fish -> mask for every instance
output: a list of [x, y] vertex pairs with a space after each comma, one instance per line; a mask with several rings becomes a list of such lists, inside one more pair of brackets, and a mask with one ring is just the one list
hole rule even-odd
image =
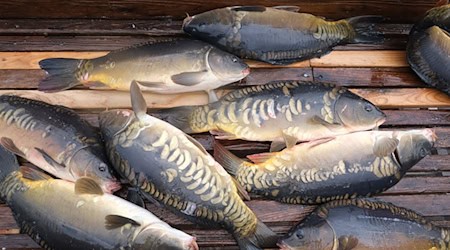
[[289, 149], [274, 153], [264, 153], [248, 156], [254, 163], [247, 162], [233, 155], [217, 142], [214, 154], [215, 158], [238, 182], [247, 192], [261, 195], [267, 198], [290, 204], [320, 204], [328, 201], [373, 195], [382, 192], [395, 185], [405, 174], [409, 169], [427, 155], [431, 154], [431, 150], [436, 139], [434, 132], [430, 129], [422, 129], [418, 130], [396, 131], [370, 131], [356, 132], [325, 139], [299, 144]]
[[329, 202], [318, 207], [302, 221], [291, 229], [278, 243], [281, 250], [289, 250], [314, 249], [320, 250], [331, 249], [348, 250], [369, 249], [430, 249], [450, 249], [450, 233], [447, 229], [441, 228], [432, 224], [419, 214], [409, 209], [397, 206], [390, 203], [377, 200], [360, 198]]
[[54, 92], [71, 88], [81, 84], [94, 89], [112, 89], [129, 91], [131, 82], [136, 82], [143, 90], [156, 93], [167, 94], [200, 91], [207, 91], [211, 101], [217, 100], [213, 89], [242, 79], [249, 74], [250, 70], [248, 65], [239, 58], [201, 41], [186, 39], [172, 39], [135, 45], [130, 47], [113, 51], [104, 56], [92, 59], [74, 59], [54, 58], [44, 59], [39, 62], [40, 67], [47, 72], [48, 76], [40, 82], [38, 89], [45, 92]]
[[224, 50], [244, 58], [258, 60], [273, 64], [288, 64], [322, 56], [330, 52], [337, 45], [351, 43], [378, 43], [384, 40], [375, 29], [374, 25], [384, 19], [379, 16], [360, 16], [334, 21], [327, 21], [322, 18], [306, 13], [298, 13], [298, 8], [286, 6], [272, 8], [261, 6], [236, 6], [217, 9], [184, 18], [182, 29], [193, 37], [210, 43]]
[[195, 238], [179, 230], [172, 228], [147, 210], [111, 194], [104, 193], [96, 181], [87, 177], [80, 178], [75, 183], [53, 178], [33, 168], [27, 167], [20, 167], [15, 156], [4, 149], [0, 149], [0, 197], [11, 207], [15, 220], [20, 227], [21, 233], [26, 233], [44, 249], [173, 249], [198, 250]]
[[168, 123], [146, 114], [147, 107], [137, 84], [133, 83], [131, 87], [131, 97], [133, 110], [113, 110], [100, 113], [100, 129], [104, 137], [109, 158], [113, 165], [122, 177], [128, 181], [132, 187], [138, 187], [141, 195], [153, 202], [168, 209], [173, 212], [198, 224], [224, 228], [233, 235], [242, 249], [258, 249], [262, 247], [273, 247], [276, 242], [276, 235], [266, 225], [262, 223], [244, 202], [239, 195], [238, 188], [231, 176], [213, 159], [199, 142]]
[[413, 27], [410, 33], [407, 45], [407, 59], [409, 64], [413, 70], [425, 83], [438, 89], [450, 95], [450, 72], [447, 67], [450, 63], [450, 4], [430, 9], [422, 20]]
[[372, 103], [352, 93], [344, 88], [331, 85], [311, 82], [301, 82], [292, 80], [274, 82], [264, 85], [253, 86], [233, 91], [222, 97], [218, 102], [197, 106], [187, 106], [156, 110], [154, 114], [189, 134], [209, 131], [221, 140], [229, 140], [240, 139], [252, 141], [272, 141], [271, 151], [277, 151], [285, 146], [291, 147], [300, 141], [307, 141], [329, 137], [352, 132], [376, 128], [386, 120], [386, 115]]
[[11, 95], [1, 95], [0, 100], [0, 144], [11, 152], [27, 160], [47, 172], [59, 178], [69, 181], [75, 182], [78, 178], [86, 176], [96, 180], [102, 187], [105, 192], [111, 193], [118, 190], [121, 186], [108, 162], [104, 147], [98, 131], [97, 131], [72, 110], [62, 106], [48, 104], [44, 102]]

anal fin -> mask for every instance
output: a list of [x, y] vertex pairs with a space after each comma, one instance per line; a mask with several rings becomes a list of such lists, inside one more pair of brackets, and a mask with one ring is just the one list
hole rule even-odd
[[21, 166], [19, 169], [19, 170], [22, 174], [23, 178], [36, 181], [39, 180], [46, 180], [53, 179], [52, 177], [48, 175], [43, 172], [31, 167], [25, 166]]
[[94, 180], [90, 178], [86, 177], [82, 177], [75, 182], [75, 193], [78, 194], [84, 194], [99, 195], [103, 195], [104, 193], [102, 189], [98, 183]]
[[123, 226], [127, 224], [131, 224], [133, 226], [140, 226], [141, 224], [134, 220], [130, 218], [125, 217], [120, 215], [109, 215], [105, 216], [105, 227], [107, 230], [111, 230], [122, 227]]
[[55, 160], [42, 149], [38, 148], [35, 148], [35, 150], [41, 154], [47, 163], [54, 167], [55, 169], [60, 168], [65, 168], [65, 165], [59, 163]]
[[18, 148], [10, 138], [6, 137], [2, 137], [0, 140], [0, 144], [6, 149], [12, 153], [17, 155], [23, 158], [26, 158], [24, 153]]

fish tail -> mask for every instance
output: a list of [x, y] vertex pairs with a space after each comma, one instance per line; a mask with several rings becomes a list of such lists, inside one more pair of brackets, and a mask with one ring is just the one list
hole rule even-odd
[[39, 63], [40, 67], [48, 73], [47, 77], [41, 81], [38, 87], [39, 91], [50, 92], [55, 92], [71, 88], [80, 84], [80, 82], [77, 77], [79, 69], [83, 61], [83, 60], [76, 59], [54, 58], [40, 60]]
[[206, 114], [203, 114], [203, 120], [201, 115], [197, 114], [202, 111], [202, 106], [183, 106], [181, 107], [176, 107], [167, 109], [163, 109], [152, 112], [154, 116], [169, 123], [174, 126], [186, 133], [199, 133], [206, 132], [210, 130], [209, 126], [205, 117]]
[[214, 144], [214, 157], [217, 162], [231, 175], [234, 177], [236, 176], [239, 168], [245, 161], [241, 159], [234, 155], [229, 151], [222, 145], [216, 141]]
[[10, 152], [2, 146], [0, 146], [0, 185], [6, 177], [11, 173], [19, 169], [19, 164], [17, 159], [15, 155]]
[[350, 43], [380, 43], [384, 41], [384, 37], [381, 32], [376, 29], [376, 23], [379, 23], [385, 19], [381, 16], [368, 15], [364, 16], [358, 16], [346, 19], [349, 24], [353, 30], [353, 35], [350, 35], [349, 40]]
[[278, 236], [268, 227], [262, 221], [258, 220], [257, 223], [255, 232], [249, 237], [245, 238], [237, 238], [237, 241], [240, 249], [254, 250], [258, 249], [269, 248], [275, 248], [278, 240]]

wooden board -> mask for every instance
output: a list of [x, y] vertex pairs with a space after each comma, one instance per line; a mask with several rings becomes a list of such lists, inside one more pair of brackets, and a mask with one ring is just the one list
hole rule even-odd
[[[409, 67], [404, 50], [412, 24], [434, 5], [433, 1], [410, 0], [401, 2], [392, 0], [378, 1], [325, 1], [267, 1], [257, 0], [223, 2], [219, 1], [99, 1], [95, 0], [77, 1], [45, 1], [32, 2], [19, 0], [15, 1], [4, 1], [0, 10], [0, 94], [15, 94], [73, 108], [92, 125], [98, 126], [98, 113], [106, 109], [121, 108], [130, 108], [129, 92], [108, 90], [90, 90], [81, 86], [69, 91], [49, 94], [36, 91], [39, 81], [46, 73], [39, 69], [38, 60], [55, 57], [76, 58], [93, 58], [105, 55], [112, 50], [143, 42], [184, 36], [180, 27], [186, 12], [192, 15], [214, 8], [229, 5], [298, 5], [302, 11], [333, 19], [369, 14], [382, 14], [390, 19], [375, 28], [388, 38], [381, 44], [353, 44], [336, 46], [334, 51], [322, 57], [284, 66], [274, 66], [263, 62], [247, 61], [252, 68], [250, 75], [241, 81], [217, 90], [219, 96], [233, 89], [279, 80], [295, 80], [331, 83], [342, 86], [380, 106], [387, 115], [387, 120], [380, 130], [402, 130], [431, 127], [438, 137], [431, 155], [416, 164], [398, 184], [378, 197], [383, 200], [412, 209], [422, 214], [436, 225], [450, 227], [450, 148], [450, 97], [424, 84]], [[315, 207], [283, 204], [252, 195], [252, 200], [247, 202], [261, 220], [281, 236], [306, 215]], [[204, 228], [193, 224], [159, 207], [148, 203], [148, 209], [174, 226], [197, 237], [198, 243], [202, 248], [236, 249], [236, 242], [225, 230]], [[0, 248], [15, 249], [36, 249], [40, 247], [26, 235], [21, 234], [9, 207], [0, 202]], [[207, 102], [207, 97], [203, 92], [185, 94], [167, 95], [144, 93], [152, 115], [155, 108], [163, 108], [181, 105], [199, 105]], [[219, 141], [233, 153], [242, 158], [249, 154], [269, 151], [269, 142]], [[209, 133], [193, 135], [209, 152], [213, 151], [215, 140]]]

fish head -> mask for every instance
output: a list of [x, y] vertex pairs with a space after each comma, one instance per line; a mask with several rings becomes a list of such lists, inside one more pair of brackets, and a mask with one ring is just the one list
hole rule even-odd
[[335, 240], [335, 236], [333, 228], [328, 224], [326, 220], [315, 213], [312, 213], [302, 222], [289, 231], [287, 235], [280, 239], [277, 245], [282, 249], [288, 249], [292, 250], [297, 249], [332, 249]]
[[348, 91], [346, 91], [339, 96], [335, 103], [334, 110], [335, 114], [334, 116], [335, 122], [339, 123], [347, 128], [351, 131], [359, 131], [372, 129], [377, 127], [384, 123], [386, 119], [386, 116], [380, 109], [370, 102]]
[[183, 22], [182, 29], [187, 33], [193, 36], [202, 40], [214, 43], [218, 43], [224, 45], [226, 41], [226, 36], [231, 30], [232, 32], [233, 18], [232, 13], [226, 8], [225, 8], [208, 11], [197, 15], [186, 17]]
[[250, 73], [250, 69], [248, 65], [241, 59], [236, 56], [218, 49], [216, 48], [212, 48], [208, 55], [207, 61], [210, 68], [213, 74], [219, 79], [224, 82], [229, 83], [241, 80], [245, 77]]
[[403, 170], [408, 170], [426, 156], [431, 154], [431, 150], [437, 137], [434, 132], [430, 129], [418, 129], [420, 130], [399, 131], [394, 132], [394, 136], [399, 140], [396, 150], [395, 155], [397, 160], [402, 167]]
[[99, 114], [99, 124], [102, 135], [105, 141], [109, 141], [116, 135], [125, 130], [132, 121], [136, 119], [133, 111], [129, 110], [113, 110], [111, 111], [104, 111]]
[[175, 249], [198, 250], [198, 246], [196, 242], [196, 238], [189, 235], [179, 230], [173, 228], [164, 223], [154, 223], [145, 228], [141, 231], [138, 234], [135, 238], [132, 249], [165, 249], [169, 250]]

